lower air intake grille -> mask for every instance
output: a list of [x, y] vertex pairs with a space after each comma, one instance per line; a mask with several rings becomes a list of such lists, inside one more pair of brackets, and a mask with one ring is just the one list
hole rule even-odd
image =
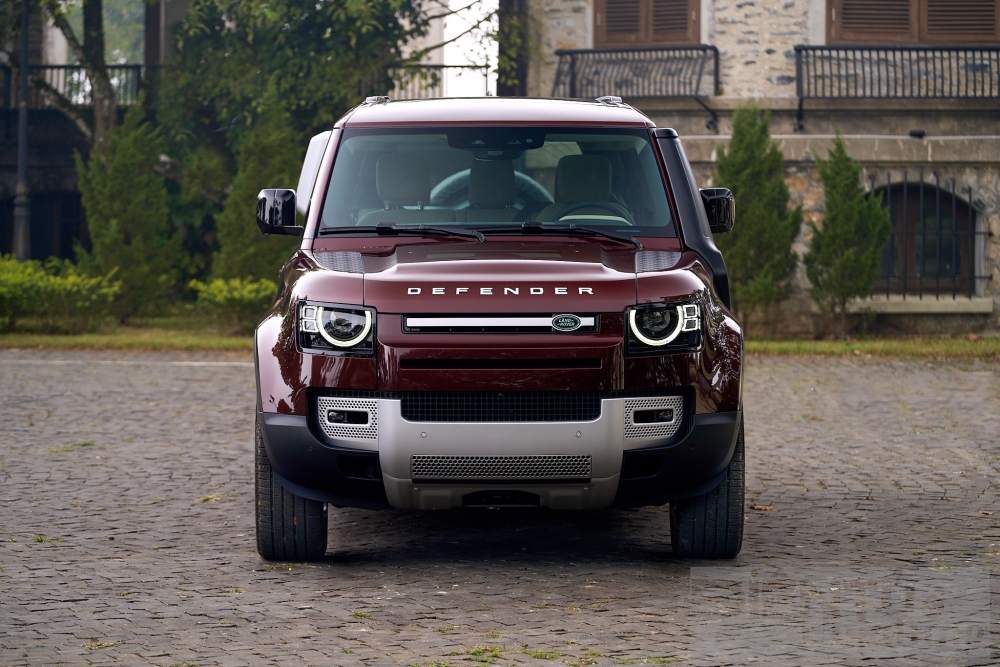
[[601, 396], [598, 392], [539, 391], [533, 392], [419, 392], [403, 394], [401, 398], [401, 413], [404, 420], [416, 422], [510, 422], [593, 421], [601, 416]]
[[473, 480], [588, 479], [591, 475], [591, 457], [587, 455], [535, 455], [513, 456], [461, 456], [439, 455], [416, 455], [411, 457], [411, 478], [416, 479], [455, 480]]

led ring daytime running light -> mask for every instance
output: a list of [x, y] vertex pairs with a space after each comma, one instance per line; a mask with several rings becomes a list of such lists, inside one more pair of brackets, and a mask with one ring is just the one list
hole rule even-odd
[[323, 307], [317, 306], [316, 309], [315, 321], [320, 334], [326, 340], [333, 345], [339, 347], [351, 347], [356, 345], [362, 341], [368, 334], [371, 329], [372, 323], [371, 311], [367, 310], [363, 311], [365, 316], [365, 324], [363, 329], [359, 335], [354, 338], [347, 341], [338, 340], [329, 335], [322, 325], [322, 319]]
[[668, 344], [674, 340], [681, 332], [684, 322], [683, 306], [677, 306], [678, 322], [674, 330], [665, 339], [655, 340], [643, 335], [636, 323], [636, 316], [638, 311], [634, 309], [629, 312], [629, 323], [633, 333], [640, 341], [649, 346], [663, 346]]

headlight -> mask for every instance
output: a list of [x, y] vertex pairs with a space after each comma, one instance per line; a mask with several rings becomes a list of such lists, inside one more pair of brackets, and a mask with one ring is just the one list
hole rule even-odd
[[630, 354], [663, 354], [694, 350], [701, 346], [701, 324], [700, 309], [697, 304], [685, 303], [647, 305], [631, 308], [626, 311], [626, 317], [628, 321], [628, 334], [627, 349]]
[[310, 302], [300, 302], [298, 314], [298, 329], [301, 348], [308, 350], [347, 353], [360, 356], [374, 356], [375, 311], [367, 308]]

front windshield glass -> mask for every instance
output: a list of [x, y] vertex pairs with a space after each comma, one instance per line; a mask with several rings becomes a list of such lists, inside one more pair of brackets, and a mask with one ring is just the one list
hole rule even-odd
[[519, 227], [525, 222], [555, 227], [575, 225], [614, 234], [676, 237], [663, 183], [647, 130], [510, 127], [464, 127], [456, 128], [348, 130], [344, 133], [325, 201], [319, 232], [389, 224], [402, 228], [410, 226], [461, 227], [482, 230]]

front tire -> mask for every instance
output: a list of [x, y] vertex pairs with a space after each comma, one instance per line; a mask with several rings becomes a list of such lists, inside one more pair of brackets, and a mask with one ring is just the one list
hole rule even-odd
[[744, 430], [741, 418], [735, 450], [727, 471], [720, 484], [714, 489], [697, 497], [670, 503], [670, 521], [671, 543], [675, 555], [685, 558], [709, 559], [734, 558], [741, 550], [744, 524], [745, 474]]
[[261, 420], [258, 416], [256, 428], [255, 465], [256, 536], [258, 553], [267, 560], [282, 561], [312, 561], [321, 558], [326, 553], [328, 523], [325, 503], [303, 498], [286, 491], [275, 478], [264, 445]]

